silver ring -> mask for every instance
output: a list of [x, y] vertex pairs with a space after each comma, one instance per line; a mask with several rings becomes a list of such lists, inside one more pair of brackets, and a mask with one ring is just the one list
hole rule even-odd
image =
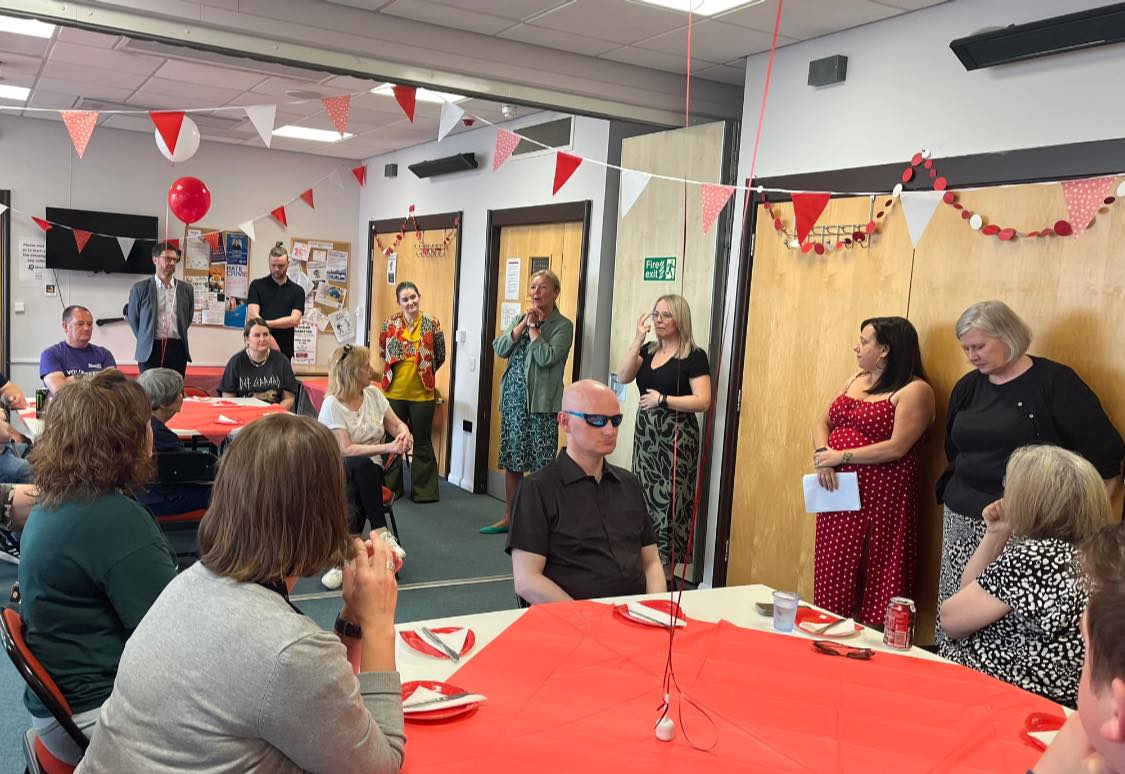
[[389, 572], [394, 570], [394, 564], [393, 560], [388, 559], [386, 563], [386, 568]]

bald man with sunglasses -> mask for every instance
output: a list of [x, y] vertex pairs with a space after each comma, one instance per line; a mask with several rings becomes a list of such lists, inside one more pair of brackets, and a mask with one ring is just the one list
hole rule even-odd
[[667, 588], [653, 530], [637, 479], [629, 471], [609, 464], [604, 458], [614, 451], [622, 416], [616, 394], [605, 385], [590, 379], [571, 384], [564, 392], [558, 422], [567, 437], [567, 445], [549, 465], [524, 478], [513, 499], [511, 527], [506, 549], [512, 558], [516, 594], [531, 604], [621, 595], [664, 592]]

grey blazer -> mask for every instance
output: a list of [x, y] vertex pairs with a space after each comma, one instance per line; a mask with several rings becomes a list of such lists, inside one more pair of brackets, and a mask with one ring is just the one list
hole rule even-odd
[[[150, 357], [157, 328], [158, 302], [154, 275], [136, 283], [131, 289], [127, 314], [129, 324], [137, 340], [135, 358], [141, 364]], [[192, 285], [182, 280], [176, 280], [176, 327], [189, 362], [191, 358], [188, 341], [188, 329], [191, 323], [194, 310], [194, 290]]]

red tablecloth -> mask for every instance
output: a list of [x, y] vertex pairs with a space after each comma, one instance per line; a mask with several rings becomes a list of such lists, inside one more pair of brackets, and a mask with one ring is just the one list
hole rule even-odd
[[328, 386], [328, 378], [310, 378], [300, 378], [303, 384], [313, 406], [319, 412], [326, 394]]
[[[1027, 714], [1034, 711], [1062, 712], [1054, 703], [960, 666], [883, 653], [868, 662], [817, 654], [808, 640], [693, 620], [676, 635], [675, 669], [680, 686], [711, 715], [715, 728], [687, 705], [675, 740], [665, 744], [654, 738], [668, 632], [619, 620], [605, 604], [585, 602], [533, 607], [448, 680], [452, 685], [489, 697], [475, 713], [437, 723], [408, 722], [405, 772], [590, 772], [613, 771], [680, 772], [1024, 772], [1039, 755], [1018, 738]], [[717, 743], [710, 752], [695, 750], [684, 740], [683, 723], [697, 744]]]
[[[218, 389], [224, 370], [223, 366], [198, 366], [189, 364], [185, 377], [185, 386], [192, 386], [202, 389], [212, 396], [218, 396]], [[135, 364], [126, 364], [117, 366], [124, 373], [135, 378], [139, 373], [139, 367]]]
[[[194, 400], [189, 398], [184, 400], [183, 407], [167, 424], [171, 430], [194, 430], [216, 445], [220, 444], [233, 430], [237, 430], [261, 417], [271, 413], [285, 413], [285, 409], [278, 405], [258, 406], [242, 406], [221, 400]], [[219, 423], [218, 418], [220, 414], [230, 419], [235, 420], [236, 424]]]

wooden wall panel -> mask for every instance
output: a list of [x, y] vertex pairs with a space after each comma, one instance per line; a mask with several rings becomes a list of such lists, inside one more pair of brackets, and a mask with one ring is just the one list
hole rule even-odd
[[[497, 318], [495, 335], [502, 333], [501, 312], [504, 303], [506, 262], [510, 258], [519, 258], [521, 271], [520, 286], [517, 302], [523, 312], [529, 307], [528, 292], [530, 273], [530, 257], [550, 256], [550, 269], [560, 277], [561, 291], [556, 303], [561, 313], [574, 323], [577, 313], [578, 291], [583, 253], [583, 224], [579, 221], [525, 226], [506, 226], [502, 228], [500, 240], [500, 276], [497, 285]], [[489, 492], [495, 496], [504, 498], [503, 473], [498, 467], [500, 411], [491, 411], [489, 454]], [[500, 380], [508, 361], [501, 358], [493, 358], [493, 399], [498, 404], [500, 396]], [[574, 351], [573, 344], [564, 371], [564, 384], [570, 384], [573, 371]], [[560, 435], [560, 446], [566, 439]], [[580, 332], [576, 330], [575, 337], [580, 336]]]
[[[651, 311], [658, 296], [669, 293], [683, 294], [692, 308], [693, 335], [698, 345], [708, 351], [715, 270], [717, 228], [706, 234], [702, 230], [700, 188], [653, 178], [630, 212], [618, 222], [610, 360], [610, 372], [616, 372], [617, 366], [635, 336], [638, 316]], [[629, 168], [696, 180], [721, 180], [725, 123], [717, 122], [629, 138], [622, 142], [622, 165]], [[625, 417], [619, 431], [617, 449], [609, 458], [612, 463], [631, 469], [635, 423], [639, 394], [634, 384], [628, 386], [623, 410]], [[676, 281], [672, 282], [643, 281], [643, 265], [645, 256], [678, 256]]]
[[[438, 319], [445, 334], [447, 361], [435, 375], [436, 387], [440, 394], [439, 403], [435, 410], [432, 438], [440, 477], [448, 476], [447, 444], [448, 420], [452, 404], [449, 388], [452, 367], [451, 358], [455, 332], [454, 307], [458, 232], [454, 231], [444, 257], [425, 257], [418, 255], [416, 248], [418, 239], [416, 230], [407, 230], [397, 249], [396, 284], [387, 284], [387, 261], [377, 244], [373, 246], [373, 269], [369, 278], [371, 285], [370, 337], [373, 361], [377, 374], [381, 375], [384, 365], [378, 355], [378, 339], [383, 320], [400, 309], [395, 294], [397, 282], [412, 281], [419, 287], [422, 310]], [[441, 243], [449, 231], [444, 229], [422, 231], [422, 241], [426, 244]], [[396, 234], [379, 234], [379, 238], [385, 246], [392, 244]]]
[[[728, 571], [729, 584], [760, 583], [798, 590], [803, 598], [811, 600], [815, 517], [805, 514], [800, 477], [812, 471], [812, 425], [857, 369], [852, 347], [858, 339], [860, 321], [875, 315], [903, 315], [907, 313], [912, 254], [904, 221], [892, 216], [868, 248], [851, 248], [818, 256], [788, 249], [773, 229], [772, 221], [762, 208], [758, 214], [746, 347]], [[818, 221], [823, 224], [867, 222], [872, 209], [869, 198], [833, 199]], [[782, 204], [775, 208], [793, 228], [792, 205]]]

